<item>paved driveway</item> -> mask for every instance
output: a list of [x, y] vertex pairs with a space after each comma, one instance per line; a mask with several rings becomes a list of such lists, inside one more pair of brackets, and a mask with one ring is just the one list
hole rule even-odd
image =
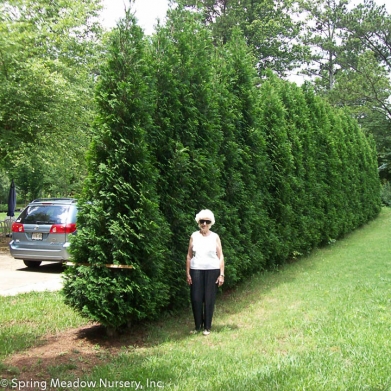
[[27, 268], [24, 264], [22, 260], [17, 260], [10, 256], [8, 250], [1, 248], [0, 253], [0, 296], [9, 296], [34, 291], [43, 291], [47, 290], [51, 291], [60, 290], [62, 287], [62, 274], [63, 268], [61, 264], [55, 263], [44, 262], [37, 268]]

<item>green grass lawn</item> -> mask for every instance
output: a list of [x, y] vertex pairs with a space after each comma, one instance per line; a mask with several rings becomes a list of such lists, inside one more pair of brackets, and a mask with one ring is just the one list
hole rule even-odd
[[15, 352], [21, 351], [36, 344], [42, 337], [53, 334], [65, 329], [73, 327], [77, 327], [89, 323], [83, 319], [71, 309], [63, 304], [61, 293], [55, 292], [33, 292], [28, 294], [22, 294], [17, 296], [5, 297], [0, 296], [0, 360]]
[[[83, 381], [96, 381], [97, 386], [83, 389], [102, 389], [102, 381], [111, 383], [105, 387], [115, 390], [124, 389], [123, 384], [114, 382], [129, 381], [140, 382], [144, 389], [197, 390], [278, 390], [289, 391], [294, 390], [359, 391], [391, 390], [391, 209], [384, 209], [377, 219], [332, 245], [315, 251], [311, 255], [279, 269], [252, 277], [235, 290], [220, 296], [217, 303], [212, 332], [208, 337], [188, 334], [193, 325], [191, 311], [187, 310], [179, 317], [166, 317], [158, 322], [146, 324], [142, 340], [125, 337], [121, 353], [108, 357], [104, 365], [97, 366]], [[45, 317], [33, 316], [39, 305], [39, 294], [23, 295], [15, 298], [0, 298], [0, 352], [12, 352], [32, 343], [31, 338], [20, 344], [31, 332], [37, 339], [42, 330], [51, 331], [82, 324], [83, 320], [75, 315], [57, 299], [59, 295], [51, 292], [46, 308], [53, 304], [58, 309]], [[33, 312], [28, 316], [23, 315], [27, 299]], [[67, 322], [57, 314], [62, 311], [67, 314]]]

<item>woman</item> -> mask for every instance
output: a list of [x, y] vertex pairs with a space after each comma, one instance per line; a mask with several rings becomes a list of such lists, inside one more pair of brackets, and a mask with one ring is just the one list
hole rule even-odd
[[195, 329], [192, 333], [203, 330], [203, 335], [209, 335], [211, 327], [217, 289], [224, 283], [224, 260], [221, 243], [219, 235], [209, 230], [215, 222], [214, 214], [209, 210], [202, 210], [197, 214], [195, 219], [199, 226], [200, 230], [195, 232], [191, 235], [188, 249], [186, 265], [187, 281], [190, 287], [191, 301], [195, 324]]

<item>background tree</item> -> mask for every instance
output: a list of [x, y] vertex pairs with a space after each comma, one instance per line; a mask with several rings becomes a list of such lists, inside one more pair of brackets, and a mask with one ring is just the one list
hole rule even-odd
[[[34, 147], [35, 151], [42, 154], [52, 151], [64, 156], [68, 154], [70, 160], [78, 153], [80, 144], [86, 148], [89, 138], [89, 131], [94, 109], [92, 88], [94, 84], [94, 73], [99, 52], [97, 44], [100, 38], [101, 28], [97, 20], [98, 12], [101, 7], [99, 0], [75, 1], [62, 0], [54, 2], [39, 0], [10, 0], [1, 2], [0, 7], [0, 137], [0, 158], [3, 166], [10, 170], [14, 165], [19, 151], [29, 145]], [[63, 167], [59, 167], [55, 172], [58, 179], [64, 174]], [[57, 159], [51, 159], [50, 164], [52, 169], [57, 164]], [[73, 138], [79, 143], [64, 142]], [[66, 150], [61, 149], [65, 143]]]
[[294, 11], [294, 3], [290, 0], [245, 0], [240, 2], [233, 0], [179, 0], [178, 3], [201, 12], [205, 23], [211, 28], [216, 41], [226, 43], [230, 38], [235, 28], [239, 27], [242, 31], [249, 46], [252, 50], [257, 62], [259, 72], [263, 72], [267, 67], [284, 77], [289, 71], [302, 63], [308, 49], [297, 40], [300, 30], [301, 22], [293, 17]]
[[383, 170], [381, 174], [384, 178], [388, 178], [391, 165], [389, 164], [390, 152], [390, 104], [389, 100], [391, 89], [390, 78], [391, 66], [391, 44], [390, 40], [391, 20], [384, 6], [379, 6], [372, 0], [367, 0], [353, 7], [348, 0], [321, 0], [314, 2], [301, 1], [300, 5], [307, 14], [305, 29], [305, 43], [311, 45], [314, 55], [303, 73], [314, 77], [313, 81], [318, 93], [328, 99], [331, 104], [338, 107], [346, 107], [354, 118], [358, 120], [363, 129], [374, 136], [378, 151], [378, 164]]
[[308, 64], [302, 72], [312, 78], [316, 78], [315, 81], [319, 89], [331, 90], [334, 86], [336, 74], [340, 68], [339, 56], [340, 50], [340, 42], [342, 34], [341, 25], [341, 21], [347, 11], [349, 0], [322, 0], [310, 1], [302, 0], [298, 2], [302, 13], [305, 17], [305, 23], [302, 35], [304, 44], [310, 48], [311, 52], [311, 56], [309, 56]]
[[329, 95], [329, 101], [335, 105], [348, 107], [353, 116], [357, 119], [363, 128], [374, 136], [378, 151], [378, 159], [382, 177], [389, 180], [391, 169], [390, 153], [391, 141], [391, 104], [389, 98], [391, 94], [391, 40], [390, 36], [391, 26], [391, 17], [387, 12], [384, 6], [378, 6], [373, 0], [367, 0], [359, 4], [348, 13], [343, 20], [344, 36], [343, 34], [342, 70], [337, 76], [335, 88]]

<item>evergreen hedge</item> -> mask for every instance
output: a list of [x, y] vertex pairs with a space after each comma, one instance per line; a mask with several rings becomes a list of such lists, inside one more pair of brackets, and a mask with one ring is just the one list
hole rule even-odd
[[[127, 323], [155, 317], [164, 310], [180, 307], [188, 302], [188, 288], [185, 281], [185, 258], [190, 235], [196, 228], [193, 216], [201, 209], [210, 207], [216, 215], [214, 230], [221, 235], [226, 262], [226, 286], [231, 287], [250, 275], [283, 263], [318, 246], [343, 236], [376, 216], [380, 209], [380, 189], [374, 144], [348, 115], [331, 107], [306, 85], [302, 87], [279, 79], [271, 74], [260, 81], [252, 57], [239, 31], [234, 33], [229, 43], [220, 46], [215, 44], [207, 28], [192, 14], [179, 8], [170, 12], [167, 25], [158, 28], [154, 37], [146, 39], [130, 13], [113, 31], [96, 93], [99, 112], [95, 125], [94, 140], [88, 154], [89, 173], [84, 192], [79, 202], [78, 233], [73, 239], [71, 249], [76, 267], [67, 268], [64, 287], [65, 301], [86, 316], [107, 326], [117, 328]], [[108, 269], [105, 264], [130, 265], [132, 269]]]

